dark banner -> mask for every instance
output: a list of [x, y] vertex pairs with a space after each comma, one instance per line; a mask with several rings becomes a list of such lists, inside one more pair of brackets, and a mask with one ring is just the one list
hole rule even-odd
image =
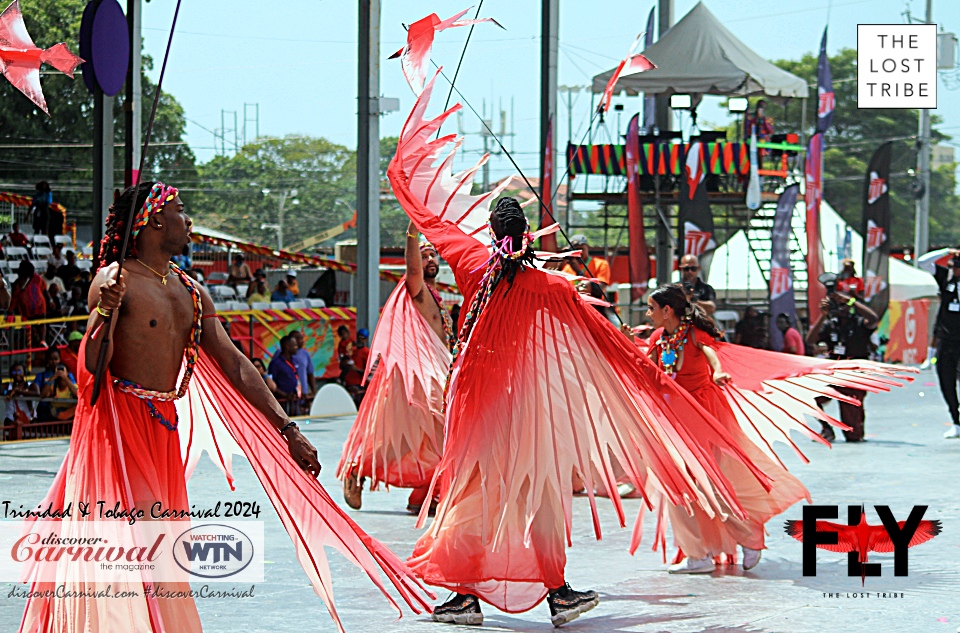
[[863, 239], [863, 253], [864, 299], [880, 318], [887, 310], [889, 299], [890, 216], [889, 177], [892, 149], [892, 141], [885, 142], [874, 152], [868, 167], [864, 184], [862, 233]]
[[688, 145], [683, 175], [680, 179], [678, 222], [678, 242], [681, 246], [680, 256], [693, 254], [699, 257], [705, 252], [713, 250], [717, 245], [714, 238], [714, 225], [705, 183], [705, 172], [703, 164], [703, 143], [695, 142]]
[[799, 184], [794, 184], [787, 187], [781, 194], [778, 200], [772, 233], [772, 251], [769, 283], [770, 303], [770, 343], [772, 350], [781, 351], [783, 347], [783, 337], [776, 325], [776, 317], [783, 313], [788, 315], [792, 325], [796, 326], [797, 320], [793, 281], [793, 273], [790, 260], [790, 236], [792, 232], [792, 220], [799, 193]]
[[826, 132], [830, 127], [835, 107], [835, 99], [829, 62], [826, 51], [827, 35], [827, 29], [825, 26], [820, 46], [818, 65], [818, 89], [817, 132]]
[[822, 133], [814, 133], [809, 140], [805, 166], [805, 195], [807, 243], [807, 254], [808, 288], [807, 293], [809, 314], [816, 315], [821, 301], [826, 295], [826, 288], [816, 280], [824, 271], [820, 231], [820, 210], [822, 195], [822, 159], [823, 137]]
[[628, 209], [629, 263], [631, 290], [631, 301], [640, 299], [647, 289], [650, 276], [650, 260], [646, 241], [638, 172], [639, 148], [639, 115], [634, 115], [629, 122], [626, 135], [626, 157]]

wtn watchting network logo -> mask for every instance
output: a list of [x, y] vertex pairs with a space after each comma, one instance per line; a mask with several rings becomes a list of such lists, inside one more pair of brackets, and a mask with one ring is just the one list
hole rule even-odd
[[175, 561], [180, 568], [194, 576], [206, 579], [226, 578], [238, 574], [246, 569], [253, 561], [256, 555], [253, 539], [235, 527], [221, 524], [205, 524], [190, 528], [177, 537], [173, 552]]
[[942, 532], [940, 521], [922, 520], [928, 506], [914, 506], [906, 521], [897, 521], [888, 506], [873, 506], [881, 520], [881, 525], [867, 525], [863, 506], [848, 506], [848, 525], [819, 520], [838, 517], [838, 506], [807, 505], [803, 509], [803, 519], [786, 521], [785, 532], [803, 543], [803, 576], [816, 576], [816, 548], [841, 553], [848, 553], [848, 576], [860, 576], [863, 585], [867, 576], [881, 576], [881, 564], [868, 562], [869, 552], [894, 553], [894, 576], [908, 576], [908, 549], [932, 539]]

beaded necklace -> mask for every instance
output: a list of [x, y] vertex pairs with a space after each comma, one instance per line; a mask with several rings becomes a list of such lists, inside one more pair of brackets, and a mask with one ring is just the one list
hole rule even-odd
[[118, 379], [113, 382], [119, 390], [146, 401], [151, 416], [158, 420], [163, 426], [172, 431], [177, 430], [178, 421], [170, 422], [163, 417], [152, 401], [173, 401], [183, 397], [186, 393], [193, 373], [199, 358], [199, 345], [202, 328], [202, 319], [203, 313], [200, 292], [192, 278], [176, 265], [171, 263], [171, 272], [177, 276], [190, 292], [193, 301], [194, 313], [187, 344], [184, 354], [186, 363], [184, 373], [179, 386], [175, 391], [163, 392], [145, 389], [138, 384], [128, 380]]
[[438, 291], [430, 283], [424, 283], [437, 305], [440, 311], [445, 339], [447, 348], [452, 351], [457, 339], [454, 333], [452, 319], [449, 312], [444, 305]]
[[675, 377], [676, 373], [676, 366], [678, 359], [679, 352], [683, 350], [687, 335], [691, 325], [689, 318], [685, 317], [680, 319], [680, 325], [675, 333], [668, 335], [665, 328], [656, 344], [660, 349], [660, 359], [663, 371]]

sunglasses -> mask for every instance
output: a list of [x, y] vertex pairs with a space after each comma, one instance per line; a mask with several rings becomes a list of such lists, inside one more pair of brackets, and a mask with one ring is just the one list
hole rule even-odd
[[684, 266], [679, 268], [680, 270], [685, 272], [689, 271], [693, 271], [694, 272], [699, 270], [699, 266]]

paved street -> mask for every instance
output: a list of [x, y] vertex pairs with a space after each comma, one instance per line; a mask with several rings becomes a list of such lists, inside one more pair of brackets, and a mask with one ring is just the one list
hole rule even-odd
[[[758, 568], [746, 573], [735, 567], [711, 576], [670, 576], [659, 555], [650, 551], [654, 518], [646, 516], [644, 545], [634, 558], [627, 554], [630, 531], [617, 528], [611, 505], [600, 500], [605, 540], [593, 540], [586, 497], [575, 500], [574, 546], [569, 552], [568, 579], [575, 588], [593, 588], [602, 595], [597, 609], [563, 628], [573, 631], [688, 632], [734, 633], [771, 632], [808, 633], [870, 631], [951, 632], [960, 627], [960, 442], [940, 439], [948, 417], [931, 371], [925, 371], [907, 388], [867, 398], [867, 444], [837, 444], [833, 450], [803, 442], [812, 463], [804, 465], [793, 455], [783, 455], [789, 466], [809, 487], [815, 503], [841, 505], [840, 522], [846, 521], [846, 505], [866, 504], [871, 525], [880, 522], [871, 505], [889, 505], [898, 519], [905, 520], [913, 504], [930, 506], [925, 518], [942, 520], [944, 532], [932, 541], [910, 550], [908, 577], [893, 577], [893, 554], [871, 554], [870, 561], [883, 563], [882, 578], [847, 578], [846, 555], [820, 551], [817, 577], [801, 576], [802, 546], [782, 532], [782, 518], [801, 519], [799, 505], [769, 524], [768, 548]], [[257, 501], [266, 508], [266, 577], [251, 599], [198, 600], [205, 631], [213, 633], [331, 631], [336, 629], [295, 561], [293, 549], [248, 466], [241, 460], [235, 466], [238, 493], [231, 493], [218, 470], [205, 461], [189, 483], [191, 502], [203, 507], [222, 499]], [[408, 613], [398, 622], [381, 596], [357, 569], [332, 552], [330, 559], [338, 608], [348, 632], [404, 631], [437, 633], [450, 628]], [[63, 441], [0, 445], [0, 499], [30, 505], [37, 503], [49, 485], [68, 445]], [[352, 514], [362, 527], [403, 556], [408, 555], [419, 533], [413, 529], [415, 518], [405, 515], [406, 491], [365, 493], [363, 510]], [[320, 480], [341, 499], [334, 471], [350, 418], [302, 425], [308, 437], [318, 446], [325, 468]], [[544, 603], [529, 613], [508, 616], [486, 607], [484, 630], [551, 631], [548, 608]], [[11, 585], [0, 585], [0, 632], [16, 631], [24, 600], [6, 597]], [[877, 592], [903, 592], [903, 598], [877, 598]], [[628, 516], [635, 516], [639, 501], [626, 501]], [[870, 592], [867, 598], [845, 597], [852, 592]], [[824, 597], [826, 591], [843, 597]]]

